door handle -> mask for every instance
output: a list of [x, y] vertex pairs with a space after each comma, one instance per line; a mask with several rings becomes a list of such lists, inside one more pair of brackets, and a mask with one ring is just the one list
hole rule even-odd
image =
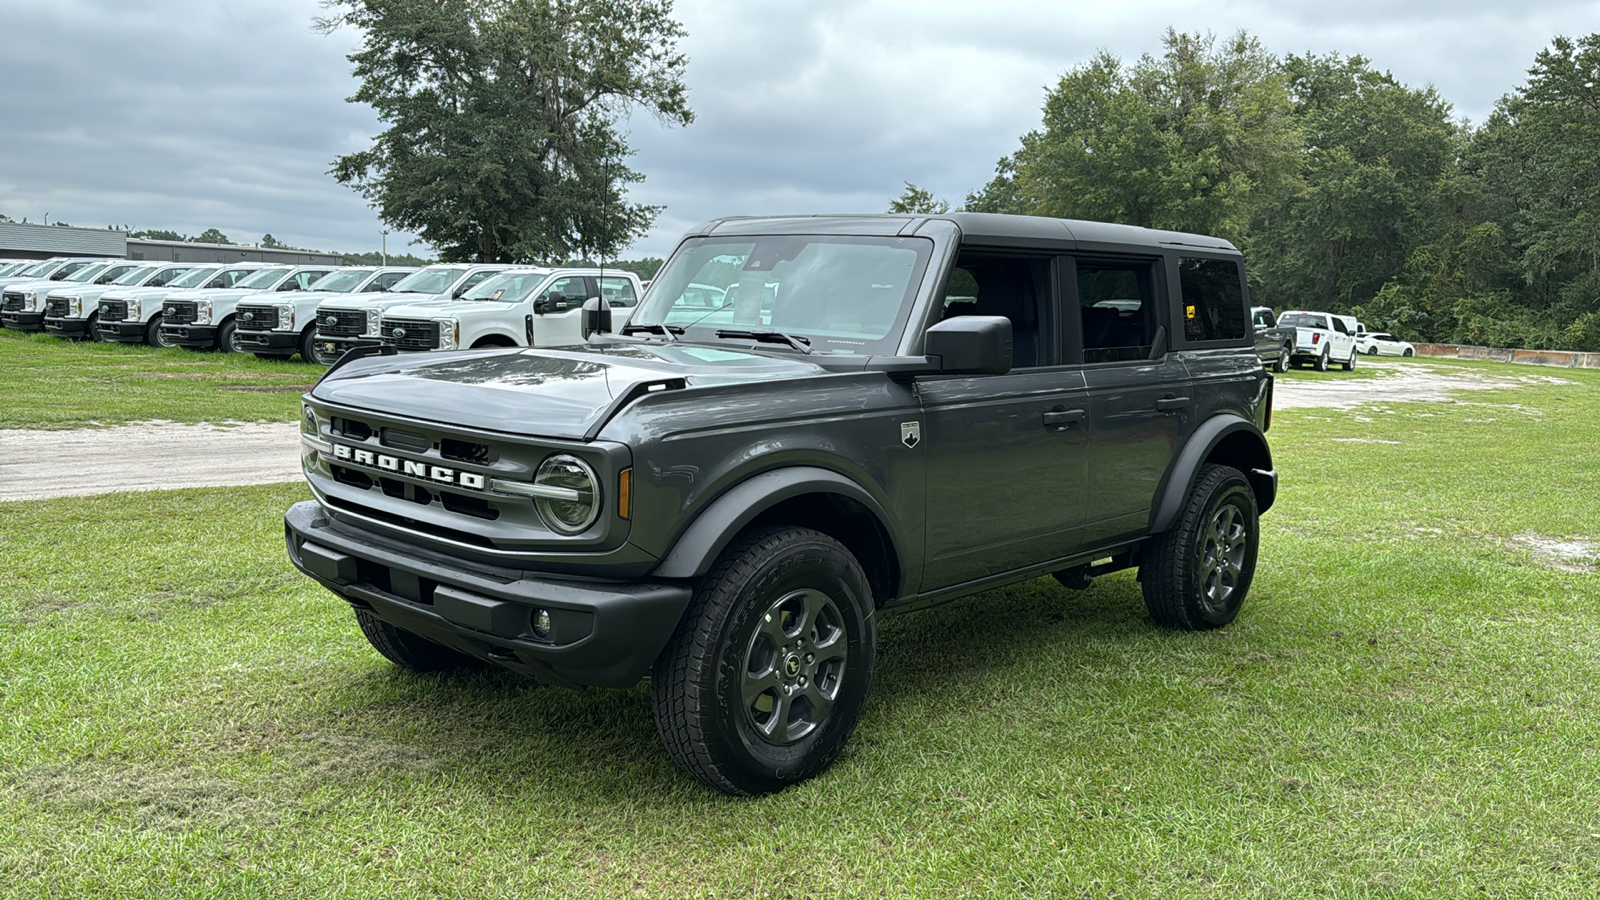
[[1179, 397], [1169, 396], [1158, 399], [1155, 404], [1155, 408], [1159, 411], [1171, 411], [1186, 408], [1191, 404], [1190, 398], [1186, 397]]
[[1085, 417], [1086, 411], [1082, 409], [1068, 409], [1057, 408], [1043, 413], [1043, 424], [1047, 427], [1063, 427], [1080, 421]]

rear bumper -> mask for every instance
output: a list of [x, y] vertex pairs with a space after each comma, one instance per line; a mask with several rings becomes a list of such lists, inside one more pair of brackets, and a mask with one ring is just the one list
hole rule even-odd
[[211, 348], [216, 346], [217, 326], [209, 325], [163, 325], [159, 328], [164, 339], [179, 346], [194, 348]]
[[0, 326], [11, 329], [26, 331], [39, 331], [43, 329], [44, 312], [19, 312], [13, 311], [0, 313]]
[[[629, 687], [641, 681], [677, 627], [693, 593], [686, 584], [654, 581], [579, 581], [519, 570], [514, 577], [498, 577], [379, 539], [354, 528], [332, 522], [313, 500], [291, 506], [285, 517], [287, 550], [294, 566], [355, 606], [368, 609], [393, 626], [497, 665], [566, 686]], [[534, 634], [532, 622], [535, 609], [549, 611], [553, 628], [547, 637]]]

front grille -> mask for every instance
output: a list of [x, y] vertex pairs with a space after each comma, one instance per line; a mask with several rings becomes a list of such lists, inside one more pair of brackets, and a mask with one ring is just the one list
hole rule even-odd
[[432, 350], [438, 346], [438, 323], [426, 320], [396, 319], [384, 318], [380, 328], [380, 335], [385, 343], [393, 345], [402, 350]]
[[21, 292], [6, 291], [3, 295], [3, 301], [0, 301], [0, 310], [11, 312], [19, 312], [24, 310], [24, 298]]
[[265, 331], [277, 328], [279, 323], [279, 314], [277, 308], [272, 306], [248, 305], [238, 305], [237, 310], [237, 318], [240, 330], [251, 331]]
[[57, 318], [63, 318], [67, 316], [69, 311], [69, 301], [65, 298], [52, 296], [47, 298], [45, 309], [46, 317]]
[[128, 309], [126, 301], [120, 300], [101, 300], [99, 307], [99, 320], [103, 322], [120, 322], [127, 318]]
[[317, 312], [317, 333], [322, 336], [359, 337], [365, 333], [366, 313], [361, 310], [330, 310]]
[[197, 304], [192, 301], [170, 301], [164, 304], [162, 315], [164, 324], [193, 324], [197, 318]]

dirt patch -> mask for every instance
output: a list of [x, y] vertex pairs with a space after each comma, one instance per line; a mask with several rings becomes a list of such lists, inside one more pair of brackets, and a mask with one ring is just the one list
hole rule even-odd
[[184, 425], [167, 422], [153, 422], [119, 427], [57, 431], [0, 430], [0, 501], [21, 500], [133, 491], [289, 482], [301, 480], [298, 427], [293, 424]]
[[1542, 565], [1568, 572], [1600, 572], [1600, 543], [1579, 539], [1566, 540], [1530, 534], [1516, 536], [1515, 542], [1530, 551], [1534, 559]]
[[115, 815], [121, 813], [142, 829], [185, 830], [191, 827], [224, 828], [258, 827], [276, 816], [275, 800], [251, 795], [242, 784], [191, 768], [168, 769], [136, 765], [120, 767], [87, 764], [83, 765], [44, 767], [30, 771], [20, 781], [21, 789], [42, 801], [87, 813]]
[[235, 373], [216, 372], [212, 373], [200, 372], [146, 372], [142, 377], [165, 380], [213, 380], [222, 379], [237, 380], [278, 379], [300, 377], [290, 373]]
[[1495, 376], [1422, 364], [1364, 363], [1382, 368], [1384, 372], [1376, 377], [1304, 382], [1281, 379], [1274, 387], [1273, 409], [1310, 408], [1350, 409], [1362, 404], [1378, 402], [1421, 402], [1448, 403], [1457, 402], [1454, 392], [1505, 389], [1531, 384], [1573, 384], [1570, 380], [1549, 376]]

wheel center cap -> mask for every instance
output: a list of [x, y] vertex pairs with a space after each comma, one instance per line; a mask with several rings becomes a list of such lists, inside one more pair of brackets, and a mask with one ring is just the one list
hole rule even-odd
[[784, 673], [787, 678], [795, 678], [800, 672], [802, 664], [799, 656], [791, 654], [784, 660]]

